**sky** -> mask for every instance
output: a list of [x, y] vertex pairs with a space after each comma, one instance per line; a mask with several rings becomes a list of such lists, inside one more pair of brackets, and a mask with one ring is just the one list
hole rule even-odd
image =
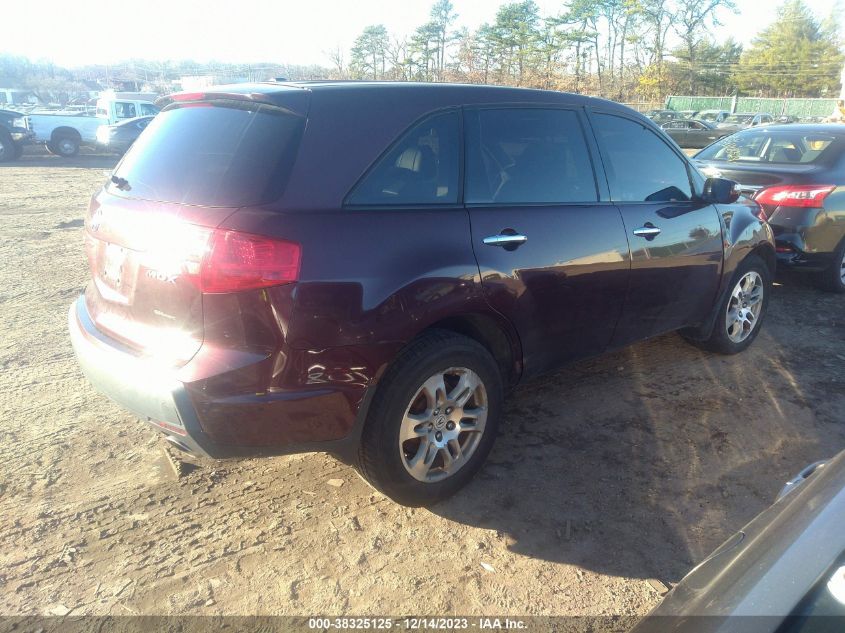
[[[212, 60], [234, 63], [263, 62], [331, 66], [329, 52], [339, 47], [348, 52], [355, 38], [367, 25], [383, 23], [391, 34], [408, 35], [427, 20], [433, 0], [150, 0], [138, 4], [121, 5], [100, 0], [39, 0], [37, 17], [30, 2], [12, 0], [3, 10], [4, 23], [29, 26], [3, 30], [0, 52], [26, 56], [32, 59], [48, 59], [59, 65], [69, 67], [98, 63], [110, 64], [131, 58], [158, 60], [187, 59], [203, 62]], [[747, 46], [758, 31], [774, 20], [778, 3], [771, 0], [736, 0], [737, 15], [724, 10], [718, 14], [722, 25], [712, 30], [713, 38], [719, 42], [730, 36]], [[473, 30], [485, 22], [492, 22], [497, 9], [506, 0], [452, 0], [459, 17], [456, 24]], [[829, 16], [838, 0], [804, 0], [819, 18]], [[544, 16], [560, 14], [564, 4], [563, 0], [536, 0]], [[845, 13], [840, 13], [840, 22], [845, 36]]]

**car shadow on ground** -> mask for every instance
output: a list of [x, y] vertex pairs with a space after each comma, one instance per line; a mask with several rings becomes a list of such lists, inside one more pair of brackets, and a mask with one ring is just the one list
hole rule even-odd
[[[433, 508], [433, 512], [456, 522], [497, 531], [505, 537], [511, 552], [616, 576], [650, 578], [676, 582], [696, 563], [773, 501], [783, 482], [805, 465], [845, 449], [845, 388], [840, 382], [845, 374], [845, 334], [842, 322], [822, 321], [845, 303], [845, 296], [824, 295], [802, 280], [775, 285], [766, 325], [753, 346], [743, 354], [727, 357], [702, 352], [673, 334], [576, 365], [519, 388], [507, 402], [503, 424], [489, 461], [471, 485], [453, 498]], [[831, 376], [840, 389], [831, 396]]]

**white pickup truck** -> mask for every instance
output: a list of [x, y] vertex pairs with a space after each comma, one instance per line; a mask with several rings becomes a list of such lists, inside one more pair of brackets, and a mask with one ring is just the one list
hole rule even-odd
[[34, 134], [35, 142], [44, 143], [49, 151], [64, 157], [76, 156], [81, 145], [95, 145], [97, 141], [97, 129], [102, 125], [114, 124], [124, 119], [157, 114], [159, 110], [148, 99], [138, 98], [133, 92], [133, 98], [122, 98], [119, 93], [113, 94], [98, 100], [96, 116], [68, 112], [34, 113], [25, 117], [26, 127]]
[[34, 134], [36, 142], [45, 143], [49, 151], [60, 156], [69, 157], [77, 154], [81, 145], [96, 143], [96, 134], [98, 127], [104, 123], [103, 119], [93, 116], [87, 116], [82, 114], [44, 113], [36, 113], [25, 116], [26, 126]]

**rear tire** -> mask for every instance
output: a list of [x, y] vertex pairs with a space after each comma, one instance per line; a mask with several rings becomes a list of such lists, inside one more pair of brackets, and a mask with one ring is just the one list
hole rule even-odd
[[382, 378], [368, 413], [360, 444], [357, 467], [363, 478], [374, 487], [400, 504], [411, 506], [431, 505], [452, 495], [469, 482], [482, 465], [494, 443], [502, 408], [503, 388], [498, 366], [489, 352], [474, 340], [447, 331], [433, 330], [414, 341], [403, 351]]
[[58, 155], [67, 158], [72, 157], [78, 154], [80, 147], [80, 140], [71, 136], [63, 136], [54, 140], [52, 144], [55, 151]]
[[732, 278], [726, 294], [719, 306], [716, 320], [709, 338], [702, 340], [687, 340], [698, 347], [708, 351], [728, 355], [739, 353], [749, 347], [759, 333], [767, 310], [771, 286], [771, 273], [765, 262], [755, 255], [749, 255], [739, 265]]
[[845, 239], [843, 239], [834, 253], [833, 262], [828, 269], [819, 274], [817, 279], [819, 287], [828, 292], [841, 293], [845, 293]]

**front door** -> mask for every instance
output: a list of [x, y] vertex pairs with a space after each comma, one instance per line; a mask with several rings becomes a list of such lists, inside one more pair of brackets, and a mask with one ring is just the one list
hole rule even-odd
[[687, 160], [642, 122], [614, 114], [593, 112], [591, 119], [601, 150], [611, 196], [621, 211], [631, 249], [631, 274], [624, 312], [613, 339], [613, 346], [621, 346], [636, 340], [697, 323], [708, 315], [715, 299], [720, 279], [723, 255], [721, 222], [716, 207], [694, 198]]
[[595, 157], [594, 142], [588, 139], [583, 112], [552, 107], [472, 108], [465, 111], [467, 149], [465, 201], [470, 215], [473, 244], [487, 301], [516, 326], [523, 350], [525, 375], [537, 374], [570, 360], [602, 352], [609, 344], [624, 303], [629, 264], [628, 245], [620, 212], [610, 201], [600, 202], [599, 187], [593, 166]]

